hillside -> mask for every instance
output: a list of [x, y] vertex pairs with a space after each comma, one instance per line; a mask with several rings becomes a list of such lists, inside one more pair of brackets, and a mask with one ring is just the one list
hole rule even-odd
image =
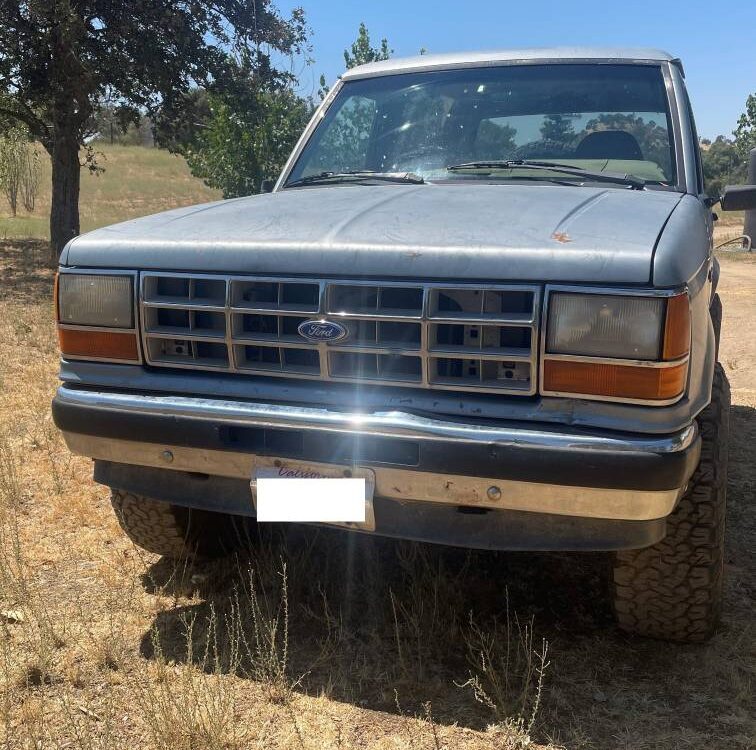
[[[221, 198], [220, 192], [206, 187], [202, 181], [192, 176], [183, 158], [158, 149], [133, 146], [96, 144], [97, 164], [105, 170], [94, 174], [82, 169], [80, 211], [82, 232], [120, 221], [176, 207], [209, 201]], [[39, 197], [33, 214], [20, 211], [16, 218], [11, 218], [6, 200], [0, 200], [0, 238], [49, 238], [50, 182], [50, 163], [46, 153], [40, 148], [43, 155]]]

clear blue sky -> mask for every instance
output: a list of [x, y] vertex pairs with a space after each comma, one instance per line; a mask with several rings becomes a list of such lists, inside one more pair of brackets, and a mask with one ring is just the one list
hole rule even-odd
[[278, 7], [285, 12], [295, 5], [304, 6], [312, 31], [314, 65], [301, 71], [303, 93], [312, 93], [322, 72], [331, 83], [344, 68], [343, 51], [355, 39], [360, 20], [366, 23], [375, 47], [384, 35], [397, 56], [416, 55], [422, 46], [431, 52], [530, 46], [577, 45], [643, 46], [663, 49], [682, 58], [701, 136], [730, 135], [750, 93], [756, 93], [756, 0], [731, 0], [727, 2], [688, 0], [593, 0], [553, 2], [534, 0], [474, 0], [455, 2], [448, 0], [375, 0], [356, 2], [329, 0], [278, 0]]

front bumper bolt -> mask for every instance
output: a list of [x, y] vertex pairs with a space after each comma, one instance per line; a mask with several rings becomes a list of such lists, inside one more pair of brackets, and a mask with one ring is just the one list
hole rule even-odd
[[172, 452], [168, 450], [164, 450], [161, 455], [164, 461], [168, 463], [170, 463], [173, 461], [174, 457]]
[[497, 501], [501, 499], [502, 492], [498, 486], [490, 486], [487, 491], [487, 498], [493, 501]]

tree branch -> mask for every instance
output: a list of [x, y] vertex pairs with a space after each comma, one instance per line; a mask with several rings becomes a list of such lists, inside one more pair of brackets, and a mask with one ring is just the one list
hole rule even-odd
[[14, 120], [20, 121], [26, 125], [33, 134], [41, 138], [45, 138], [49, 135], [49, 131], [44, 123], [31, 113], [25, 113], [17, 110], [4, 107], [0, 105], [0, 115], [4, 115]]

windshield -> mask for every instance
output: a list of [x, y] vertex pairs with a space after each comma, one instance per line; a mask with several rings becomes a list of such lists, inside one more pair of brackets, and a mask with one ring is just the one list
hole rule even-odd
[[[461, 181], [466, 180], [550, 179], [549, 174], [511, 170], [474, 172], [447, 172], [447, 166], [476, 161], [547, 160], [588, 170], [633, 174], [650, 184], [670, 185], [676, 182], [671, 119], [661, 67], [648, 65], [551, 64], [547, 65], [511, 65], [384, 76], [345, 82], [298, 159], [286, 182], [325, 172], [343, 173], [368, 170], [383, 173], [413, 173], [427, 180]], [[577, 177], [550, 175], [555, 182], [584, 181]]]

